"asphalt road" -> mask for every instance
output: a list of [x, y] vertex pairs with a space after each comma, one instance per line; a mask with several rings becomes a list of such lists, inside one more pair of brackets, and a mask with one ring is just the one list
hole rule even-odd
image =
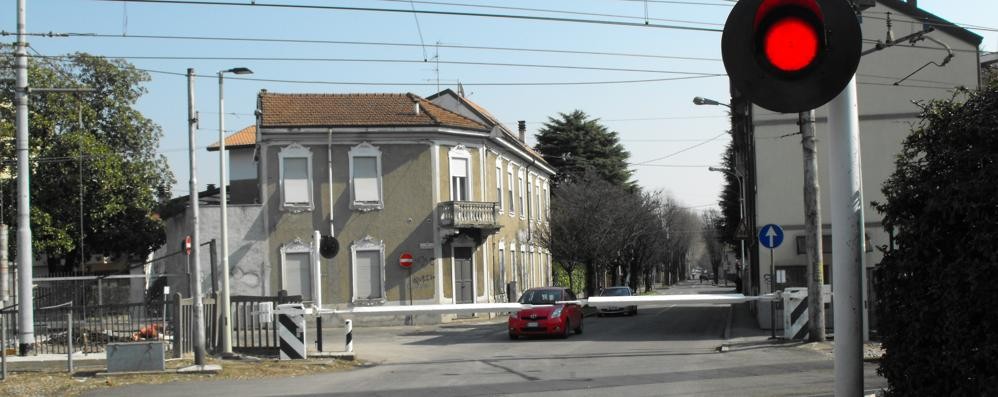
[[[586, 317], [583, 333], [564, 340], [544, 338], [509, 340], [502, 319], [430, 326], [354, 328], [355, 348], [358, 358], [372, 364], [367, 367], [347, 372], [282, 379], [206, 382], [118, 388], [100, 392], [101, 396], [280, 396], [465, 396], [528, 395], [542, 393], [546, 396], [812, 396], [833, 395], [833, 356], [795, 343], [773, 343], [767, 340], [768, 332], [754, 329], [741, 309], [725, 305], [699, 305], [648, 308], [640, 307], [637, 317]], [[867, 390], [883, 386], [885, 381], [875, 375], [875, 364], [864, 365]], [[709, 287], [690, 285], [667, 291], [671, 293], [717, 292]], [[718, 352], [720, 345], [730, 346], [730, 351]], [[727, 327], [731, 338], [723, 339]]]

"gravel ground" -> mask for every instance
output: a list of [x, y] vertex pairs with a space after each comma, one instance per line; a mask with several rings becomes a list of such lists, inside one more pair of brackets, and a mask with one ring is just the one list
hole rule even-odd
[[133, 384], [156, 384], [205, 380], [241, 379], [279, 377], [290, 377], [325, 372], [345, 371], [364, 364], [362, 362], [327, 359], [322, 360], [282, 361], [270, 359], [252, 360], [220, 360], [209, 358], [206, 363], [223, 366], [219, 374], [180, 374], [170, 371], [192, 365], [192, 358], [167, 361], [167, 373], [102, 376], [96, 375], [106, 369], [102, 367], [82, 367], [72, 377], [63, 370], [10, 372], [6, 380], [0, 384], [0, 396], [22, 397], [49, 396], [77, 396], [87, 391]]

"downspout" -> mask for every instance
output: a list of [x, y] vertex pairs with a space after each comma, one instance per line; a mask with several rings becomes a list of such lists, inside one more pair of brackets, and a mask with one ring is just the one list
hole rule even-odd
[[331, 237], [335, 237], [334, 218], [334, 200], [333, 185], [332, 140], [332, 129], [330, 128], [327, 135], [327, 159], [328, 179], [329, 201], [330, 208], [329, 209], [329, 232]]

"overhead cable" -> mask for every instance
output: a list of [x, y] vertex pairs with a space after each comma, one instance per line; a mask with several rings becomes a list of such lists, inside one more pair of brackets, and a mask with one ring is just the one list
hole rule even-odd
[[445, 11], [358, 7], [271, 3], [263, 3], [256, 1], [249, 3], [198, 0], [99, 0], [99, 1], [164, 4], [226, 6], [300, 9], [308, 9], [375, 12], [400, 13], [411, 13], [456, 16], [528, 20], [555, 22], [580, 23], [638, 27], [684, 30], [721, 33], [723, 29], [663, 24], [653, 24], [637, 22], [570, 18], [488, 13], [480, 13]]

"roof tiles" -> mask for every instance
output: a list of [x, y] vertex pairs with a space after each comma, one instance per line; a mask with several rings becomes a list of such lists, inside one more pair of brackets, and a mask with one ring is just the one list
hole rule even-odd
[[[261, 127], [369, 127], [402, 126], [428, 126], [449, 127], [487, 131], [488, 127], [463, 116], [447, 110], [411, 93], [405, 94], [285, 94], [260, 92]], [[420, 111], [415, 111], [418, 102]]]

